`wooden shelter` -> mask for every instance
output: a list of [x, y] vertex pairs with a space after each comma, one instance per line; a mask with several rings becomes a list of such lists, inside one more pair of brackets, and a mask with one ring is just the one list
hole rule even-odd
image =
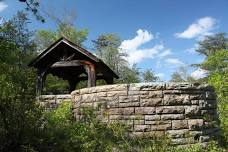
[[37, 96], [41, 95], [42, 90], [47, 74], [51, 74], [58, 77], [68, 81], [69, 85], [69, 90], [72, 91], [76, 88], [77, 83], [83, 80], [88, 80], [88, 87], [96, 86], [96, 80], [101, 79], [105, 80], [107, 84], [112, 84], [114, 78], [118, 78], [118, 76], [100, 59], [85, 49], [68, 40], [65, 38], [61, 38], [58, 40], [45, 50], [36, 58], [28, 65], [37, 69]]

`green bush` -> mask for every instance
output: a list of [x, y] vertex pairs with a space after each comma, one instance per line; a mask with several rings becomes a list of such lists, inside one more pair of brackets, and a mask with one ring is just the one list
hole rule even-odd
[[49, 136], [46, 141], [43, 145], [46, 144], [46, 148], [45, 151], [68, 151], [97, 152], [95, 151], [103, 152], [107, 151], [134, 152], [174, 152], [203, 152], [226, 151], [223, 149], [219, 148], [215, 142], [213, 142], [203, 149], [200, 145], [196, 145], [186, 148], [179, 148], [171, 145], [170, 140], [165, 137], [158, 138], [154, 137], [149, 137], [145, 136], [139, 137], [131, 136], [129, 133], [128, 127], [118, 122], [114, 123], [106, 124], [100, 122], [96, 117], [96, 113], [97, 109], [87, 108], [82, 109], [83, 118], [79, 121], [75, 121], [73, 118], [71, 110], [72, 110], [70, 102], [63, 102], [57, 109], [52, 111], [45, 114], [46, 123], [44, 128]]

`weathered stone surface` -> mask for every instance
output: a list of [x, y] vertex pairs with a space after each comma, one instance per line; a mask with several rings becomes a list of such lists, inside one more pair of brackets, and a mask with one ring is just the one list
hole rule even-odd
[[203, 108], [203, 109], [208, 108], [217, 108], [217, 104], [216, 100], [199, 100], [199, 106]]
[[164, 98], [164, 105], [176, 105], [189, 104], [191, 103], [189, 99], [189, 95], [185, 95], [181, 94], [182, 95], [172, 94], [167, 94], [169, 95], [165, 95]]
[[128, 91], [128, 95], [130, 96], [139, 95], [147, 95], [148, 97], [149, 91], [136, 91], [132, 90], [134, 91]]
[[148, 91], [155, 90], [160, 90], [164, 89], [165, 85], [165, 83], [132, 83], [134, 84], [130, 84], [129, 89], [129, 90], [133, 90], [137, 91], [142, 90], [142, 91], [146, 91], [150, 90]]
[[119, 107], [136, 107], [140, 106], [140, 102], [127, 102], [123, 103], [119, 103]]
[[119, 102], [122, 103], [136, 102], [139, 102], [139, 96], [120, 96], [119, 98]]
[[107, 92], [107, 96], [112, 96], [110, 97], [115, 96], [127, 96], [128, 92], [127, 94], [127, 90], [123, 91], [111, 91]]
[[107, 96], [107, 92], [99, 92], [95, 94], [97, 95], [95, 96], [100, 97], [106, 97]]
[[159, 106], [161, 107], [156, 107], [156, 113], [160, 114], [164, 113], [162, 114], [179, 114], [184, 113], [184, 109], [185, 110], [183, 106]]
[[189, 83], [167, 83], [166, 85], [166, 89], [169, 90], [178, 90], [191, 89], [192, 87], [193, 86]]
[[144, 125], [145, 124], [145, 120], [134, 120], [134, 124], [137, 125]]
[[109, 118], [111, 120], [119, 120], [124, 119], [124, 116], [122, 115], [110, 115]]
[[189, 130], [196, 130], [202, 127], [203, 125], [203, 119], [190, 119], [192, 120], [188, 120]]
[[147, 120], [152, 121], [150, 120], [155, 121], [162, 119], [161, 118], [161, 116], [159, 115], [145, 115], [145, 120]]
[[155, 112], [155, 107], [136, 107], [135, 110], [135, 114], [154, 114]]
[[161, 115], [161, 120], [180, 120], [184, 119], [184, 114], [165, 114]]
[[199, 100], [191, 100], [191, 104], [194, 105], [198, 105], [199, 104]]
[[[215, 98], [216, 97], [212, 89], [206, 85], [186, 83], [141, 83], [139, 84], [124, 84], [100, 86], [83, 89], [72, 92], [73, 107], [73, 111], [75, 119], [83, 118], [83, 113], [80, 113], [80, 107], [87, 105], [95, 107], [100, 103], [99, 111], [95, 112], [99, 116], [99, 120], [105, 123], [120, 122], [125, 124], [129, 127], [131, 134], [139, 136], [144, 135], [153, 137], [155, 133], [163, 136], [165, 134], [172, 139], [173, 144], [185, 145], [188, 144], [193, 144], [197, 142], [206, 143], [210, 137], [219, 135], [219, 131], [213, 123], [218, 115], [216, 109], [217, 104]], [[57, 103], [61, 103], [62, 100], [56, 99], [56, 96], [53, 96], [49, 103], [41, 102], [53, 108]]]
[[149, 91], [149, 97], [154, 98], [162, 98], [163, 97], [163, 93], [161, 89], [161, 92], [160, 90], [158, 91]]
[[185, 106], [185, 114], [189, 116], [194, 116], [200, 113], [200, 107], [195, 105], [191, 105], [193, 106]]
[[172, 128], [171, 121], [153, 121], [155, 122], [150, 124], [153, 124], [151, 126], [151, 130], [162, 131], [168, 130]]
[[188, 127], [188, 121], [186, 120], [172, 120], [172, 129], [176, 130], [177, 129], [187, 129]]
[[134, 125], [134, 131], [139, 132], [150, 131], [150, 125]]
[[198, 142], [197, 141], [193, 139], [195, 138], [191, 137], [189, 138], [183, 138], [171, 139], [172, 143], [176, 145], [178, 145], [191, 144]]
[[146, 98], [142, 99], [141, 97], [140, 101], [140, 105], [143, 107], [152, 106], [162, 105], [162, 98], [152, 98], [144, 99]]
[[81, 101], [84, 102], [92, 102], [96, 101], [96, 96], [97, 98], [96, 94], [84, 94], [82, 95], [81, 96]]
[[189, 132], [189, 130], [187, 129], [182, 129], [180, 130], [168, 130], [167, 133], [168, 137], [173, 138], [182, 138], [186, 137], [186, 136]]

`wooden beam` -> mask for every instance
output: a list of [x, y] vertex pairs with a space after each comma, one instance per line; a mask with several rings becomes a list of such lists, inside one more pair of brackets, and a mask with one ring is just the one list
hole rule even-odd
[[74, 60], [70, 61], [61, 61], [54, 63], [51, 67], [51, 68], [66, 67], [83, 66], [81, 65], [83, 65], [80, 60]]

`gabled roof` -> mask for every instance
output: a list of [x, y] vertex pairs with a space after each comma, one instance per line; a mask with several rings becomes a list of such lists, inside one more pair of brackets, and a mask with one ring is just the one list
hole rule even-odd
[[[55, 53], [55, 48], [63, 44], [70, 47], [75, 53], [79, 53], [86, 58], [87, 58], [100, 67], [104, 68], [109, 73], [113, 75], [113, 77], [118, 78], [119, 78], [118, 75], [116, 75], [114, 71], [113, 71], [100, 59], [94, 55], [90, 52], [76, 44], [63, 37], [62, 37], [59, 39], [42, 52], [33, 60], [27, 65], [32, 67], [39, 68], [39, 64], [41, 64], [42, 60], [46, 60], [44, 58], [48, 56], [50, 56], [51, 53]], [[49, 62], [48, 60], [47, 62]]]

